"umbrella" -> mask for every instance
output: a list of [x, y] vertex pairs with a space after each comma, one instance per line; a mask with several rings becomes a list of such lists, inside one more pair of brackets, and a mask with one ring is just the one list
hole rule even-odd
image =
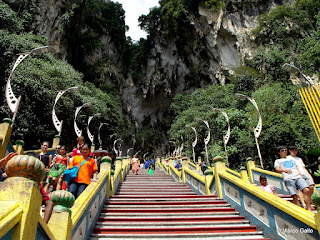
[[101, 154], [109, 155], [109, 152], [106, 150], [96, 150], [92, 152], [93, 156], [101, 156]]

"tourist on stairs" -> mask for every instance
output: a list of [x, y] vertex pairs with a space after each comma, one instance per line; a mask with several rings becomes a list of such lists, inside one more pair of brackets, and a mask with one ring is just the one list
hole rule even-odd
[[132, 170], [133, 174], [138, 175], [139, 167], [139, 160], [137, 156], [138, 155], [134, 155], [134, 156], [131, 160]]
[[[90, 183], [90, 181], [94, 182], [98, 182], [97, 177], [97, 175], [98, 169], [94, 159], [93, 158], [89, 156], [89, 151], [90, 152], [88, 144], [84, 144], [80, 149], [81, 154], [80, 156], [78, 155], [74, 156], [73, 160], [69, 166], [70, 169], [74, 166], [78, 166], [79, 168], [78, 174], [76, 178], [69, 183], [69, 190], [75, 197], [76, 198], [80, 196], [80, 195]], [[81, 166], [79, 165], [83, 163], [84, 164], [80, 167]], [[93, 175], [93, 179], [91, 179], [92, 174]]]

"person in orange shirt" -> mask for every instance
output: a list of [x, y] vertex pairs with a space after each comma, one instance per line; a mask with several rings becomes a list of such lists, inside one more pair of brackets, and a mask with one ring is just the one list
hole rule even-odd
[[[98, 182], [97, 175], [98, 169], [94, 159], [88, 155], [90, 152], [89, 147], [86, 143], [81, 147], [80, 152], [81, 150], [81, 155], [75, 155], [69, 167], [70, 169], [74, 166], [78, 166], [79, 168], [78, 174], [76, 178], [72, 181], [70, 181], [69, 186], [69, 190], [75, 197], [76, 198], [80, 196], [80, 195], [90, 183], [91, 182]], [[80, 164], [84, 162], [85, 160], [85, 162], [80, 168]], [[91, 179], [92, 174], [93, 175], [93, 179]]]

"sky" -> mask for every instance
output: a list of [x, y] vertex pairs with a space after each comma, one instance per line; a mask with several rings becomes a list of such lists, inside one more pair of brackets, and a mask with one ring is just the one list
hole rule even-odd
[[141, 38], [146, 38], [147, 34], [147, 33], [140, 29], [138, 25], [138, 20], [139, 16], [143, 14], [147, 15], [149, 13], [149, 9], [159, 5], [159, 0], [113, 0], [114, 2], [118, 2], [122, 4], [122, 8], [124, 9], [125, 13], [125, 19], [126, 25], [130, 26], [129, 27], [129, 31], [125, 34], [133, 39], [133, 40], [137, 41]]

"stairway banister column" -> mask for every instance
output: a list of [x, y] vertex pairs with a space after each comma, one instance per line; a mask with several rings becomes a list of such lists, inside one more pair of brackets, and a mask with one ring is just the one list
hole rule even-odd
[[196, 170], [200, 171], [201, 169], [201, 167], [199, 165], [202, 161], [201, 157], [198, 157], [198, 163], [196, 165]]
[[245, 167], [241, 167], [240, 170], [240, 176], [243, 181], [248, 182], [249, 182], [248, 174], [246, 168]]
[[219, 198], [223, 198], [222, 189], [220, 179], [219, 173], [223, 171], [224, 172], [226, 171], [226, 167], [223, 161], [223, 157], [219, 156], [218, 156], [213, 159], [214, 167], [215, 171], [214, 172], [217, 195]]
[[100, 172], [109, 172], [107, 173], [108, 175], [107, 192], [107, 198], [110, 198], [111, 184], [111, 168], [112, 158], [109, 156], [104, 156], [103, 158], [102, 156], [100, 168]]
[[1, 142], [0, 147], [0, 159], [2, 159], [5, 155], [8, 143], [12, 132], [12, 128], [11, 126], [12, 122], [11, 119], [7, 118], [6, 117], [0, 125], [0, 138]]
[[37, 228], [39, 220], [39, 215], [42, 199], [39, 189], [39, 183], [46, 175], [44, 164], [38, 159], [31, 156], [23, 155], [18, 155], [9, 160], [6, 166], [6, 172], [9, 178], [0, 183], [0, 200], [4, 202], [2, 207], [6, 208], [6, 202], [16, 202], [23, 211], [20, 221], [12, 229], [12, 239], [27, 240], [36, 238]]
[[54, 204], [55, 205], [48, 225], [56, 240], [71, 240], [72, 234], [72, 225], [71, 212], [70, 208], [74, 205], [75, 199], [72, 193], [69, 192], [64, 190], [59, 190], [57, 191], [51, 192], [49, 196], [51, 200]]
[[115, 171], [119, 170], [120, 171], [119, 175], [120, 173], [120, 183], [123, 181], [122, 176], [122, 157], [116, 157], [115, 166]]
[[254, 182], [253, 176], [252, 173], [252, 169], [255, 168], [255, 163], [252, 159], [251, 157], [250, 157], [246, 159], [247, 164], [247, 168], [250, 181], [251, 184], [255, 183]]
[[183, 157], [182, 160], [182, 176], [181, 176], [183, 183], [186, 183], [185, 176], [185, 169], [188, 169], [189, 168], [188, 163], [188, 159], [187, 157]]
[[60, 141], [61, 137], [60, 135], [56, 135], [53, 140], [52, 148], [54, 148], [58, 145], [60, 145]]
[[214, 171], [210, 169], [206, 169], [204, 173], [205, 175], [205, 183], [206, 195], [211, 195], [211, 191], [210, 186], [214, 177]]

